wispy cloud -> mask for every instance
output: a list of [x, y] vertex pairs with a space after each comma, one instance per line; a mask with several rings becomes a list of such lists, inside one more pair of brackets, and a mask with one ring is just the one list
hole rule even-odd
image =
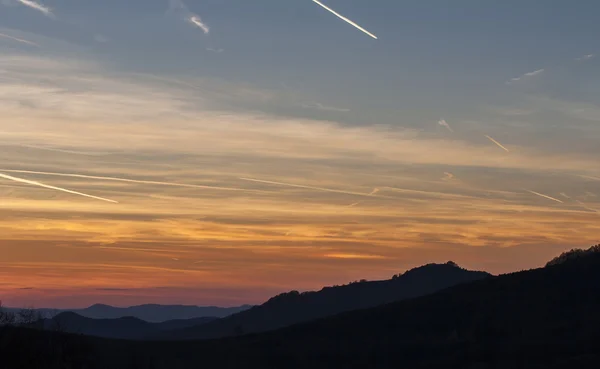
[[324, 255], [326, 258], [343, 259], [385, 259], [385, 257], [384, 256], [376, 255], [363, 254], [343, 253], [332, 253]]
[[452, 128], [450, 126], [446, 121], [447, 120], [441, 119], [438, 123], [439, 125], [444, 127], [450, 131], [450, 132], [454, 132]]
[[512, 78], [506, 83], [509, 84], [531, 77], [538, 75], [544, 72], [546, 70], [544, 69], [541, 69], [526, 73], [518, 77]]
[[210, 32], [210, 28], [204, 23], [202, 21], [200, 17], [196, 15], [192, 15], [189, 19], [189, 22], [198, 27], [206, 34], [207, 34]]
[[210, 51], [216, 53], [220, 53], [224, 52], [224, 49], [220, 48], [217, 49], [213, 48], [206, 48], [207, 51]]
[[349, 19], [336, 12], [332, 9], [323, 4], [317, 0], [313, 0], [313, 3], [314, 2], [333, 14], [342, 20], [350, 24], [361, 31], [373, 38], [376, 39], [378, 37], [368, 31]]
[[25, 6], [43, 13], [45, 15], [49, 17], [53, 17], [54, 15], [51, 8], [48, 7], [40, 3], [30, 0], [16, 0], [16, 1]]
[[0, 173], [0, 177], [13, 181], [17, 182], [45, 188], [63, 192], [77, 195], [90, 198], [112, 203], [118, 203], [117, 201], [104, 198], [83, 193], [59, 187], [49, 185], [38, 182], [20, 178]]
[[281, 186], [301, 188], [306, 189], [318, 191], [346, 194], [364, 197], [369, 197], [373, 196], [376, 197], [380, 197], [375, 194], [368, 194], [357, 192], [341, 190], [320, 187], [303, 185], [289, 183], [272, 181], [241, 177], [240, 180], [274, 185]]
[[0, 33], [0, 38], [3, 38], [18, 42], [26, 44], [32, 46], [39, 47], [40, 45], [34, 42], [29, 41], [21, 38], [19, 38], [2, 33]]
[[588, 54], [586, 55], [585, 55], [581, 57], [574, 59], [577, 61], [584, 61], [589, 60], [595, 57], [595, 54]]
[[305, 103], [301, 105], [303, 107], [309, 109], [314, 109], [323, 111], [338, 112], [349, 112], [350, 110], [351, 109], [342, 108], [331, 106], [325, 105], [321, 103], [315, 102], [317, 103]]
[[186, 5], [182, 0], [169, 0], [169, 4], [168, 13], [177, 13], [178, 16], [181, 17], [195, 27], [199, 28], [206, 34], [210, 33], [210, 28], [202, 20], [198, 15], [190, 11]]

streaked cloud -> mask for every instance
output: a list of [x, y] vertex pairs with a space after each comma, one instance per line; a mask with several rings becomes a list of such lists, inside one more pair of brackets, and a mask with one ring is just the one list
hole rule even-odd
[[379, 255], [358, 254], [336, 253], [330, 253], [332, 254], [327, 254], [324, 256], [328, 258], [343, 259], [384, 259], [384, 257]]
[[580, 61], [584, 61], [589, 60], [595, 57], [595, 54], [589, 54], [585, 55], [581, 57], [575, 59], [575, 60]]
[[38, 11], [49, 17], [53, 17], [54, 15], [51, 8], [50, 8], [46, 6], [41, 3], [31, 0], [14, 0], [21, 4], [30, 8]]
[[357, 24], [349, 19], [336, 12], [332, 9], [317, 0], [313, 0], [313, 3], [314, 2], [333, 14], [342, 20], [348, 23], [361, 31], [366, 34], [375, 39], [379, 39], [375, 35], [371, 33]]
[[8, 39], [14, 41], [26, 44], [31, 46], [40, 47], [40, 45], [34, 42], [30, 41], [20, 38], [12, 36], [2, 33], [0, 33], [0, 38]]
[[546, 70], [544, 69], [541, 69], [526, 73], [518, 77], [512, 78], [506, 83], [508, 84], [520, 81], [524, 79], [525, 79], [536, 76], [543, 73]]
[[301, 105], [303, 107], [309, 109], [314, 109], [323, 111], [338, 112], [348, 112], [351, 110], [349, 109], [336, 107], [334, 106], [325, 105], [321, 103], [317, 102], [313, 103], [305, 103]]
[[212, 48], [208, 47], [210, 48], [206, 48], [206, 50], [212, 52], [217, 53], [221, 53], [225, 51], [224, 49], [220, 48]]
[[104, 198], [83, 193], [59, 187], [49, 185], [38, 182], [12, 176], [0, 173], [0, 177], [6, 179], [17, 182], [45, 188], [54, 190], [86, 197], [103, 201], [114, 203], [118, 203], [117, 201]]
[[204, 23], [202, 21], [200, 17], [196, 15], [192, 15], [189, 19], [189, 22], [201, 29], [206, 34], [208, 34], [210, 31], [209, 27]]

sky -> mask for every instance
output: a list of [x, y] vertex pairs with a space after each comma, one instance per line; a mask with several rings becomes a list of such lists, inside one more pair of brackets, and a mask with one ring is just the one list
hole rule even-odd
[[[122, 306], [145, 303], [216, 305], [228, 306], [260, 302], [287, 290], [310, 290], [360, 279], [384, 279], [421, 264], [453, 260], [465, 268], [504, 273], [537, 267], [563, 251], [600, 242], [600, 49], [597, 1], [355, 0], [310, 0], [76, 0], [0, 0], [0, 298], [6, 305], [75, 308], [102, 302]], [[325, 7], [356, 23], [345, 22]]]

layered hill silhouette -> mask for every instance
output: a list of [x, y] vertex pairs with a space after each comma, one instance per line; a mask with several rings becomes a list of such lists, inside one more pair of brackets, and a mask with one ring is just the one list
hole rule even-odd
[[[598, 368], [600, 364], [600, 251], [591, 251], [577, 257], [565, 257], [543, 268], [481, 279], [447, 288], [430, 295], [336, 315], [268, 332], [221, 339], [188, 341], [129, 341], [100, 339], [14, 328], [0, 330], [0, 351], [5, 352], [3, 362], [7, 367], [56, 368], [66, 352], [71, 367], [86, 367], [119, 369], [148, 368], [192, 369], [201, 367], [240, 368], [309, 368], [313, 369], [348, 368], [427, 368], [431, 369], [462, 368], [472, 369], [481, 368]], [[51, 342], [68, 342], [57, 349]]]
[[[95, 319], [116, 319], [130, 317], [137, 318], [147, 322], [156, 323], [177, 320], [186, 320], [206, 317], [213, 318], [221, 318], [249, 309], [253, 305], [245, 305], [234, 307], [201, 306], [185, 305], [167, 305], [149, 304], [126, 307], [118, 307], [102, 304], [95, 304], [89, 307], [81, 309], [34, 309], [40, 314], [45, 317], [49, 317], [60, 313], [67, 312], [75, 313], [80, 316]], [[15, 312], [19, 310], [14, 308], [9, 310]]]
[[135, 317], [144, 321], [158, 323], [172, 320], [191, 319], [205, 317], [215, 317], [220, 318], [249, 309], [252, 305], [246, 305], [227, 308], [223, 307], [209, 306], [166, 305], [149, 304], [127, 307], [123, 308], [100, 304], [96, 304], [84, 309], [69, 310], [82, 316], [95, 319], [115, 319], [127, 317]]
[[490, 277], [489, 273], [462, 269], [452, 261], [445, 264], [431, 264], [412, 269], [401, 275], [394, 276], [391, 280], [357, 282], [342, 286], [326, 287], [319, 291], [301, 293], [294, 291], [275, 296], [263, 304], [244, 311], [200, 326], [171, 331], [151, 337], [155, 339], [200, 339], [215, 338], [268, 331], [299, 323], [333, 315], [348, 311], [372, 307], [400, 300], [426, 295], [454, 285]]
[[72, 312], [63, 312], [49, 319], [44, 319], [42, 322], [44, 329], [99, 337], [125, 339], [143, 339], [148, 336], [153, 335], [172, 330], [180, 329], [192, 326], [197, 326], [218, 319], [214, 317], [204, 317], [198, 318], [173, 320], [157, 323], [152, 323], [133, 317], [126, 317], [114, 319], [94, 319], [82, 316]]

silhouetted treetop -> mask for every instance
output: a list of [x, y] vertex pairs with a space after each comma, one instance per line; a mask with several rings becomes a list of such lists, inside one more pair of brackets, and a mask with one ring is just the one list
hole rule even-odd
[[553, 259], [546, 264], [546, 267], [565, 263], [579, 258], [588, 256], [594, 254], [600, 253], [600, 243], [586, 250], [582, 249], [573, 249], [569, 251], [563, 253], [559, 256]]

